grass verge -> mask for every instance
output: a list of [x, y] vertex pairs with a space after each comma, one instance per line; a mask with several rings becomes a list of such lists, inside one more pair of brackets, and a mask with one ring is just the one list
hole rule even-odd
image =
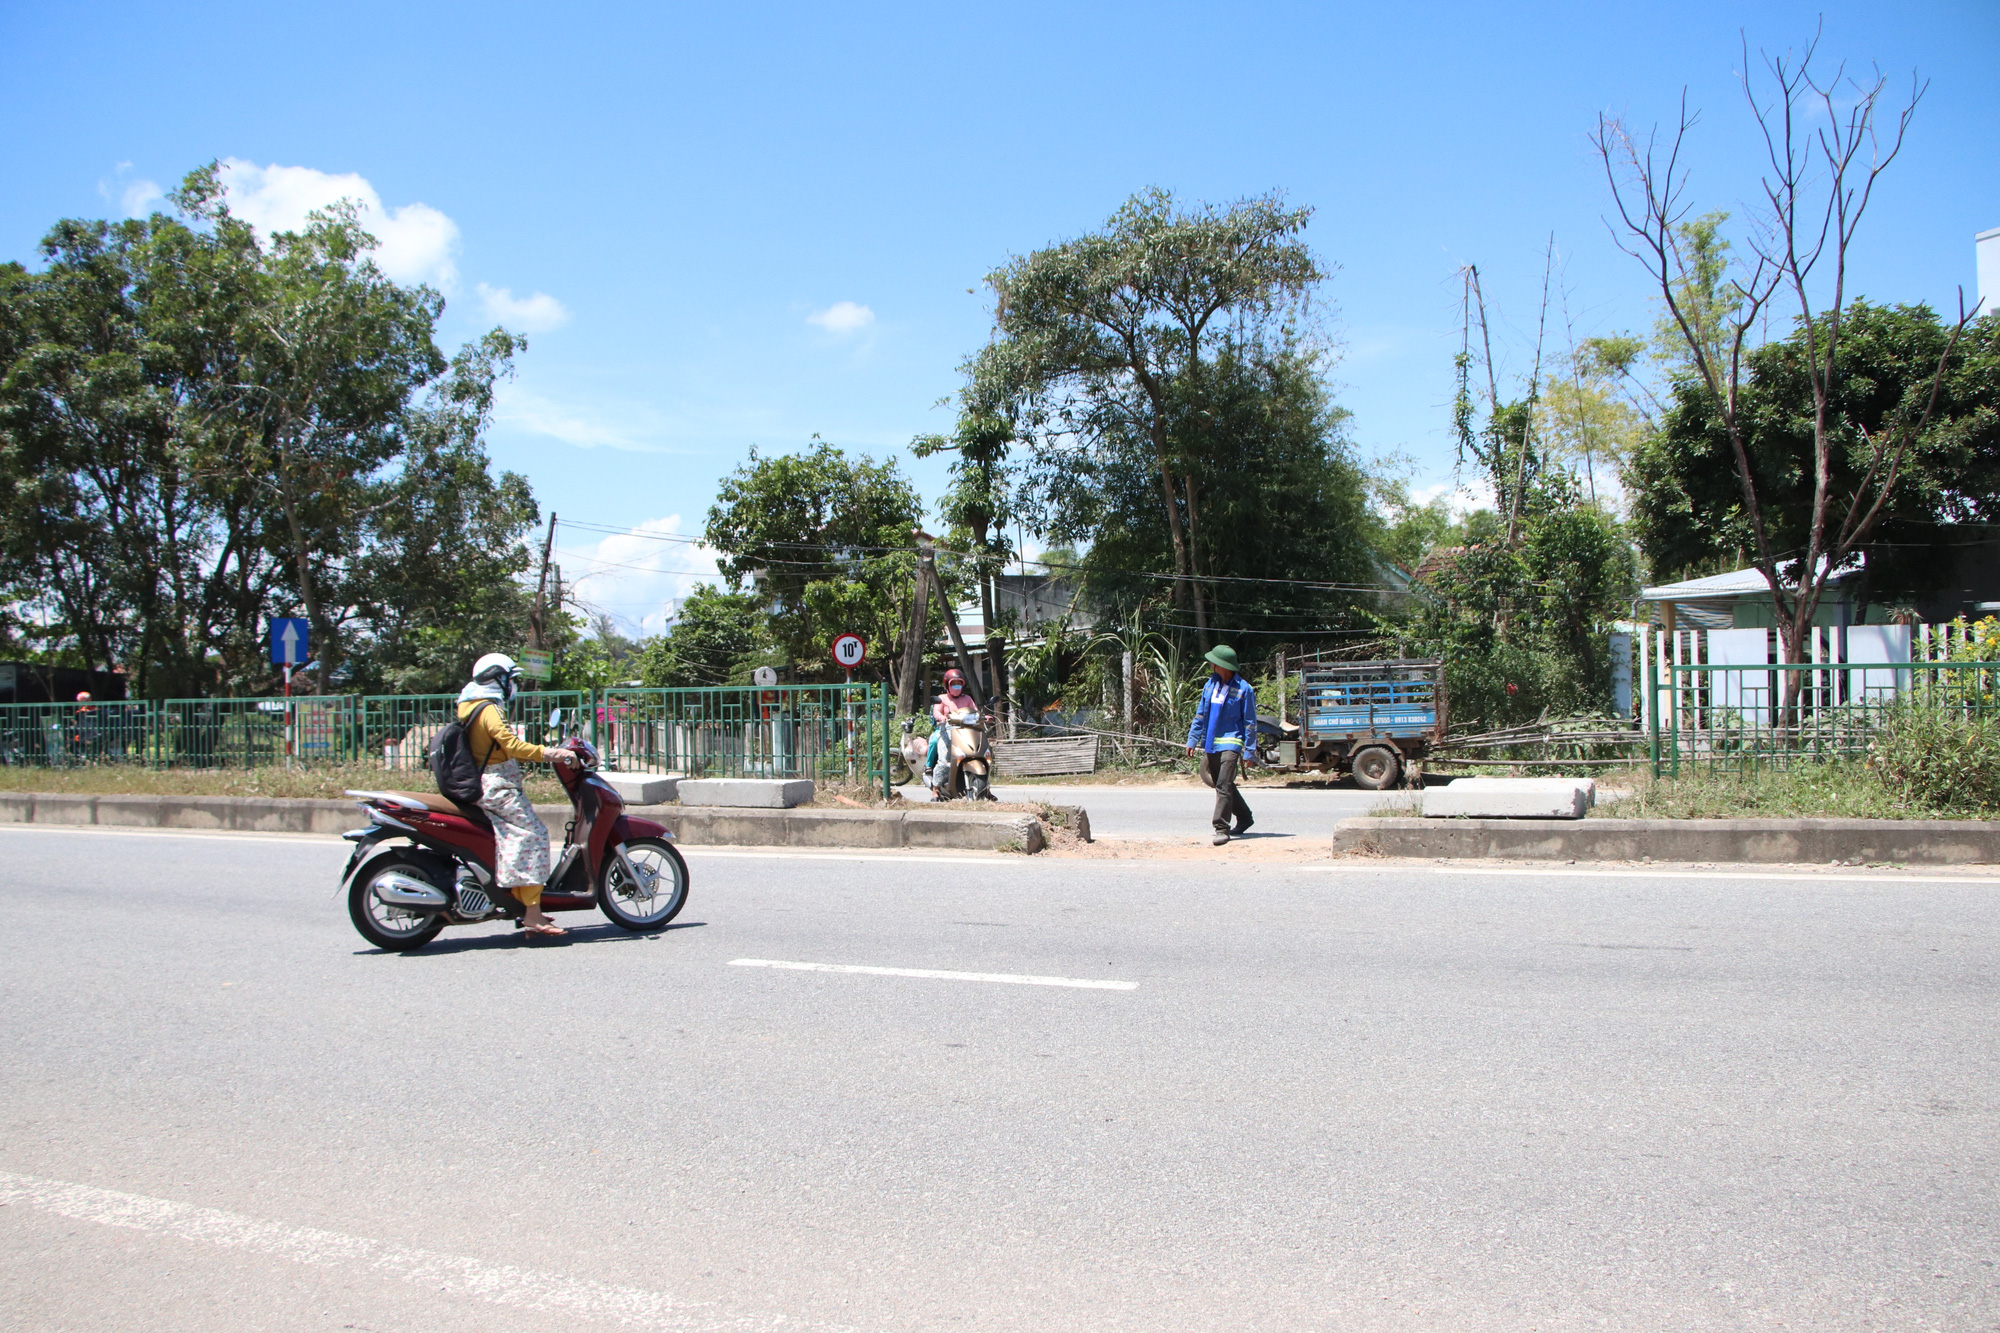
[[1618, 801], [1598, 803], [1587, 815], [1593, 818], [1713, 819], [1726, 818], [1993, 819], [1997, 811], [1942, 807], [1893, 789], [1860, 761], [1835, 761], [1778, 771], [1732, 774], [1688, 772], [1674, 777], [1629, 776], [1630, 794]]
[[[289, 768], [225, 769], [150, 769], [120, 764], [56, 769], [17, 766], [0, 773], [0, 791], [100, 795], [219, 796], [341, 799], [346, 789], [432, 791], [435, 787], [428, 771], [387, 771], [378, 762]], [[563, 804], [568, 798], [551, 773], [529, 770], [525, 784], [528, 797], [536, 803]]]

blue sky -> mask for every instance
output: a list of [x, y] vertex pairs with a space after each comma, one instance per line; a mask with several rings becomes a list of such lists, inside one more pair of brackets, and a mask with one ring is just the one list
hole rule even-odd
[[[2000, 224], [2000, 4], [1852, 4], [1027, 5], [981, 8], [812, 5], [29, 5], [0, 6], [1, 258], [26, 259], [56, 217], [118, 215], [207, 159], [235, 159], [242, 207], [274, 222], [335, 192], [367, 198], [399, 273], [440, 284], [450, 299], [442, 336], [453, 346], [501, 318], [531, 338], [491, 446], [497, 462], [528, 474], [546, 509], [613, 531], [697, 533], [719, 478], [756, 447], [784, 452], [817, 435], [849, 449], [902, 456], [928, 497], [941, 489], [941, 465], [907, 458], [912, 434], [947, 428], [958, 363], [987, 336], [984, 273], [1008, 257], [1092, 228], [1143, 186], [1217, 202], [1276, 188], [1316, 210], [1308, 239], [1336, 270], [1324, 293], [1346, 353], [1334, 374], [1361, 455], [1407, 454], [1422, 485], [1452, 480], [1447, 403], [1461, 264], [1479, 263], [1509, 358], [1525, 371], [1551, 232], [1577, 336], [1650, 324], [1644, 274], [1609, 242], [1604, 181], [1585, 136], [1602, 110], [1643, 125], [1672, 116], [1683, 87], [1705, 115], [1691, 147], [1700, 205], [1742, 208], [1759, 166], [1736, 78], [1743, 29], [1753, 49], [1800, 44], [1825, 12], [1824, 54], [1932, 81], [1904, 156], [1886, 178], [1856, 254], [1854, 289], [1878, 299], [1949, 303], [1973, 280], [1973, 233]], [[559, 535], [566, 572], [611, 614], [657, 629], [664, 602], [709, 568], [687, 545], [579, 529]]]

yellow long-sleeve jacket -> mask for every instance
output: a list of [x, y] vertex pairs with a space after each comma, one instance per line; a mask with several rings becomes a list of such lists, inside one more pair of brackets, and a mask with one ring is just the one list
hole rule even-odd
[[[546, 747], [527, 742], [516, 735], [506, 723], [502, 707], [497, 703], [480, 711], [478, 718], [468, 726], [468, 738], [473, 755], [479, 758], [482, 768], [508, 758], [526, 762], [540, 762], [548, 759], [549, 751]], [[456, 715], [460, 721], [465, 721], [482, 700], [458, 702]]]

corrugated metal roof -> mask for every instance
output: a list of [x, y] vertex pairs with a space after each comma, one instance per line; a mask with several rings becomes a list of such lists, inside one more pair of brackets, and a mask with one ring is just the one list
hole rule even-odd
[[[1673, 602], [1730, 599], [1746, 596], [1769, 596], [1770, 586], [1763, 573], [1756, 568], [1746, 568], [1705, 577], [1642, 589], [1641, 599], [1650, 602]], [[1859, 567], [1851, 567], [1834, 573], [1833, 582], [1837, 583], [1860, 573]], [[1779, 566], [1781, 575], [1790, 571], [1791, 561]]]

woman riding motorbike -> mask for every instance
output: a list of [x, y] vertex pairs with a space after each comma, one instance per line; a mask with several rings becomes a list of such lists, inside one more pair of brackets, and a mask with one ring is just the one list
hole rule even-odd
[[950, 750], [946, 739], [949, 718], [956, 713], [977, 707], [966, 687], [966, 678], [958, 668], [949, 668], [943, 676], [944, 692], [938, 696], [931, 709], [934, 726], [926, 759], [926, 783], [934, 790], [942, 786], [948, 774], [950, 763]]
[[505, 721], [504, 708], [518, 690], [523, 673], [512, 658], [505, 654], [489, 653], [474, 663], [473, 678], [458, 695], [457, 718], [465, 724], [470, 752], [482, 764], [479, 806], [492, 824], [495, 842], [495, 881], [499, 888], [514, 895], [526, 908], [522, 926], [531, 934], [555, 936], [567, 933], [541, 910], [540, 901], [550, 870], [550, 835], [523, 791], [521, 762], [552, 762], [567, 765], [577, 762], [571, 753], [529, 743], [517, 736]]

